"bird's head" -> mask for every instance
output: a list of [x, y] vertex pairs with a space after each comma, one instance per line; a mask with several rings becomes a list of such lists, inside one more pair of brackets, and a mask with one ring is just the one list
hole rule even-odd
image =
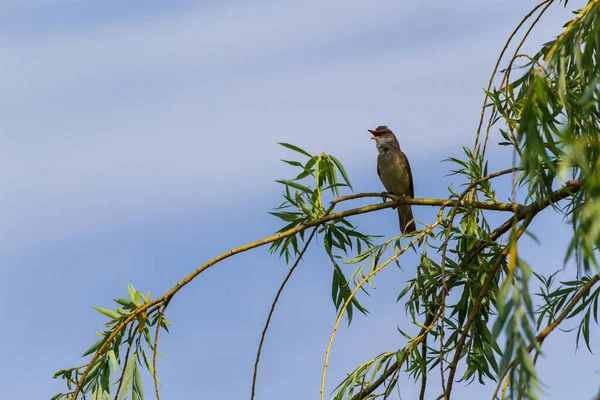
[[372, 139], [376, 141], [377, 146], [379, 149], [393, 145], [399, 146], [396, 138], [392, 131], [387, 127], [387, 126], [383, 125], [378, 127], [374, 130], [367, 130], [373, 135]]

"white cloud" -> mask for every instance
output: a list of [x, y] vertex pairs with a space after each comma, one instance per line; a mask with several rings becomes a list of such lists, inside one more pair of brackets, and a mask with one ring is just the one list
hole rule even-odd
[[[64, 35], [16, 40], [4, 47], [0, 83], [11, 96], [0, 105], [7, 111], [2, 142], [6, 153], [0, 161], [8, 189], [2, 199], [3, 228], [11, 232], [12, 241], [1, 246], [25, 243], [35, 236], [61, 235], [109, 222], [114, 215], [149, 217], [152, 213], [171, 212], [185, 204], [208, 205], [256, 185], [270, 184], [279, 175], [277, 141], [295, 142], [311, 151], [330, 151], [352, 164], [372, 163], [373, 151], [366, 129], [384, 122], [395, 129], [411, 158], [471, 142], [485, 80], [505, 36], [482, 24], [480, 33], [445, 41], [422, 42], [424, 31], [418, 19], [420, 7], [388, 1], [371, 4], [355, 1], [343, 3], [288, 3], [223, 9], [207, 14], [195, 12]], [[396, 19], [402, 24], [395, 33], [402, 42], [392, 51], [373, 52], [370, 48], [382, 45], [369, 35]], [[347, 36], [363, 40], [355, 45], [347, 41], [338, 46], [336, 40]], [[328, 42], [335, 55], [321, 54]], [[277, 64], [278, 56], [290, 62]], [[457, 27], [462, 20], [455, 14]], [[292, 58], [299, 53], [307, 58]]]

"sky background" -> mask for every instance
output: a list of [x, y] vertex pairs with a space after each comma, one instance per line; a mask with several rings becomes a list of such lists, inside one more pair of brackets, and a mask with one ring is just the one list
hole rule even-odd
[[[376, 150], [367, 130], [386, 123], [395, 131], [413, 169], [416, 197], [443, 197], [453, 180], [443, 159], [461, 155], [461, 146], [472, 146], [485, 86], [506, 38], [534, 2], [511, 0], [435, 2], [405, 1], [297, 1], [5, 0], [0, 3], [1, 176], [0, 304], [2, 356], [0, 363], [0, 385], [4, 399], [44, 399], [64, 389], [63, 382], [51, 380], [55, 370], [81, 364], [80, 355], [93, 343], [104, 319], [91, 306], [112, 308], [111, 299], [125, 296], [127, 282], [158, 297], [202, 263], [227, 250], [270, 235], [282, 226], [266, 212], [281, 202], [281, 186], [273, 181], [293, 175], [279, 160], [296, 156], [276, 143], [291, 142], [313, 153], [328, 152], [343, 161], [357, 192], [383, 190], [375, 171]], [[176, 296], [168, 310], [172, 333], [161, 337], [160, 351], [167, 359], [158, 362], [164, 399], [249, 399], [254, 357], [268, 308], [287, 269], [285, 263], [261, 248], [225, 261], [205, 272]], [[336, 315], [330, 296], [332, 271], [320, 244], [311, 248], [283, 293], [264, 347], [256, 399], [317, 399], [325, 349]], [[350, 328], [342, 326], [333, 345], [327, 384], [329, 392], [355, 367], [382, 352], [396, 350], [406, 343], [396, 328], [412, 330], [396, 295], [414, 274], [417, 257], [408, 253], [401, 261], [404, 270], [391, 266], [376, 277], [377, 290], [362, 299], [372, 314], [356, 317]], [[545, 355], [537, 364], [546, 399], [590, 398], [598, 391], [598, 360], [582, 348], [576, 353], [573, 333], [556, 332], [544, 343]], [[543, 245], [524, 240], [520, 252], [538, 272], [560, 271], [570, 230], [548, 210], [531, 226]], [[571, 1], [567, 10], [554, 4], [532, 35], [528, 51], [553, 38], [583, 1]], [[397, 235], [396, 212], [388, 210], [351, 219], [366, 233]], [[456, 399], [490, 398], [494, 386], [456, 384]], [[492, 148], [492, 170], [510, 167], [511, 154]], [[401, 385], [402, 399], [414, 399], [419, 388], [404, 379]], [[416, 219], [433, 221], [436, 209], [415, 208]], [[439, 384], [432, 376], [427, 398], [437, 397]], [[563, 281], [575, 277], [572, 266], [558, 274]]]

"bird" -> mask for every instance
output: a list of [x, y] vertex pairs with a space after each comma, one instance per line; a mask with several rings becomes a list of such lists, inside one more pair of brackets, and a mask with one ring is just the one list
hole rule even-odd
[[[372, 139], [376, 140], [376, 146], [378, 151], [377, 166], [377, 172], [387, 192], [400, 197], [402, 204], [405, 198], [414, 198], [414, 185], [410, 165], [407, 156], [401, 151], [399, 143], [393, 132], [386, 125], [382, 125], [373, 130], [367, 130], [373, 135]], [[416, 227], [413, 217], [412, 210], [410, 205], [397, 205], [400, 226], [400, 230], [403, 235], [416, 231]]]

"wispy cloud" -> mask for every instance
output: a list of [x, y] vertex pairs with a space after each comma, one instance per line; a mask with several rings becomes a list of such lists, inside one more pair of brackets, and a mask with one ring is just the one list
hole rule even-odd
[[16, 35], [4, 41], [0, 81], [6, 95], [0, 102], [5, 112], [3, 146], [6, 152], [0, 163], [11, 188], [1, 201], [7, 213], [3, 228], [11, 230], [14, 243], [30, 240], [33, 227], [45, 226], [48, 232], [73, 231], [110, 218], [114, 213], [126, 215], [168, 212], [181, 206], [175, 199], [206, 204], [216, 198], [209, 193], [232, 194], [263, 181], [270, 183], [276, 176], [277, 141], [295, 142], [313, 151], [328, 151], [345, 158], [349, 164], [371, 163], [372, 153], [365, 129], [385, 122], [396, 130], [412, 159], [470, 141], [476, 121], [465, 121], [480, 106], [483, 84], [506, 32], [479, 18], [492, 12], [507, 17], [501, 2], [483, 4], [467, 1], [445, 8], [386, 1], [369, 4], [355, 0], [348, 2], [285, 2], [193, 9], [138, 20], [122, 19], [104, 24], [84, 25], [47, 35]]

